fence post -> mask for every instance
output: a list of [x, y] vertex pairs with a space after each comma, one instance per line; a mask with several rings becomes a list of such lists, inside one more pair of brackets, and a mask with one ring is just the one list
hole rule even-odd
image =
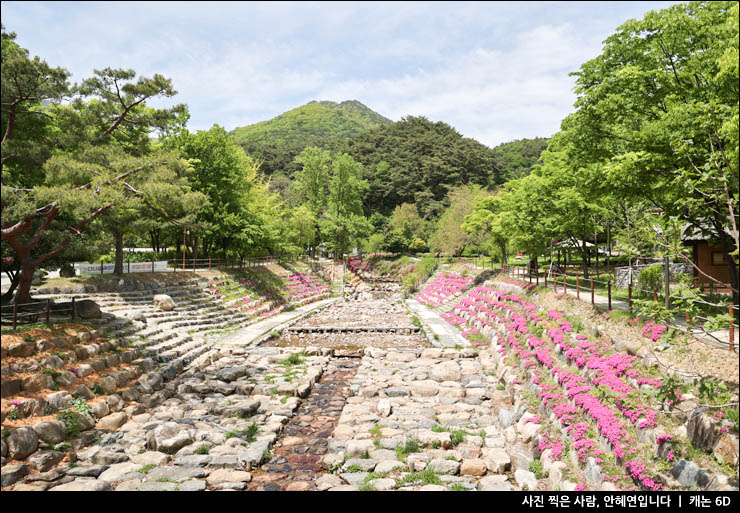
[[564, 274], [563, 279], [563, 288], [564, 286], [563, 292], [566, 293], [567, 293], [567, 274]]
[[72, 300], [72, 320], [75, 320], [76, 316], [76, 310], [75, 297], [73, 297]]
[[155, 261], [153, 256], [152, 261], [152, 270], [151, 270], [153, 274], [155, 271]]
[[553, 274], [553, 291], [556, 292], [557, 290], [557, 275], [555, 274]]
[[610, 312], [612, 308], [611, 301], [611, 281], [609, 280], [607, 281], [608, 289], [608, 309]]
[[211, 258], [209, 255], [209, 272], [211, 269]]
[[657, 302], [658, 300], [657, 294], [657, 290], [652, 291], [654, 292], [654, 301]]
[[547, 283], [547, 277], [548, 273], [547, 270], [544, 274], [544, 286], [546, 290], [548, 286]]
[[595, 304], [594, 295], [594, 282], [593, 278], [590, 279], [591, 291], [591, 300], [593, 306]]
[[130, 257], [127, 261], [127, 273], [130, 274]]
[[580, 299], [579, 281], [579, 276], [576, 276], [576, 285], [577, 295], [577, 299]]
[[536, 286], [539, 286], [539, 275], [538, 268], [535, 269], [536, 277]]
[[47, 298], [46, 305], [46, 321], [47, 327], [50, 323], [50, 298]]
[[17, 321], [17, 304], [15, 303], [13, 303], [13, 309], [12, 313], [13, 317], [12, 328], [15, 333]]
[[729, 305], [729, 310], [731, 318], [729, 326], [729, 344], [731, 352], [735, 353], [734, 338], [734, 321], [733, 323], [734, 318], [733, 305], [731, 301]]
[[101, 268], [100, 272], [102, 276], [103, 274], [103, 267], [104, 265], [102, 259], [101, 261]]
[[[630, 313], [632, 313], [632, 285], [630, 282], [628, 285], [628, 304]], [[687, 315], [687, 320], [688, 318], [688, 313]]]

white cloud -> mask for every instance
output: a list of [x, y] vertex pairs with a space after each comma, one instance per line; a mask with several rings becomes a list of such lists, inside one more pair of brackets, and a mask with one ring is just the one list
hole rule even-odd
[[406, 115], [422, 115], [451, 124], [462, 134], [489, 145], [523, 137], [548, 136], [558, 130], [561, 119], [572, 111], [574, 79], [567, 74], [601, 52], [601, 41], [628, 19], [671, 4], [667, 2], [598, 3], [506, 2], [341, 2], [229, 2], [189, 3], [123, 2], [79, 3], [3, 2], [3, 22], [7, 29], [18, 32], [20, 44], [54, 65], [68, 68], [76, 81], [90, 75], [94, 67], [131, 67], [141, 75], [160, 73], [171, 78], [179, 94], [172, 100], [190, 105], [192, 129], [207, 129], [215, 122], [229, 129], [268, 119], [310, 100], [358, 100], [394, 121]]

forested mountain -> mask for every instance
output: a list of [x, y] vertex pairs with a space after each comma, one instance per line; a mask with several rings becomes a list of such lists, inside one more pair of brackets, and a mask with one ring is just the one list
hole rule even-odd
[[498, 145], [493, 149], [496, 155], [497, 163], [500, 169], [500, 175], [504, 181], [516, 179], [529, 174], [539, 159], [541, 154], [546, 149], [550, 139], [538, 137], [533, 139], [520, 139]]
[[484, 187], [491, 187], [501, 181], [493, 150], [472, 139], [464, 137], [451, 126], [443, 122], [433, 122], [424, 117], [407, 117], [396, 123], [380, 126], [345, 141], [340, 150], [349, 154], [364, 166], [364, 178], [369, 181], [370, 188], [365, 198], [367, 210], [388, 216], [398, 204], [415, 203], [424, 219], [436, 218], [445, 207], [444, 201], [450, 188], [461, 185], [478, 184]]
[[300, 144], [304, 146], [321, 144], [326, 139], [341, 139], [356, 135], [379, 125], [390, 124], [392, 121], [375, 112], [356, 100], [350, 100], [340, 103], [329, 101], [314, 101], [279, 115], [272, 119], [244, 127], [239, 127], [231, 131], [237, 143]]

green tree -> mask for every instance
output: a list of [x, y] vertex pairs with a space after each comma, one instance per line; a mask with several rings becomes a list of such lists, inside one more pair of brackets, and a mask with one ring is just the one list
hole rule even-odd
[[[577, 111], [562, 122], [563, 138], [569, 146], [568, 157], [584, 166], [601, 165], [602, 184], [626, 200], [644, 200], [692, 231], [703, 234], [721, 245], [726, 257], [735, 302], [739, 301], [737, 264], [738, 242], [738, 70], [736, 62], [738, 43], [737, 2], [691, 2], [648, 13], [642, 20], [629, 20], [605, 41], [603, 53], [582, 66], [576, 75]], [[682, 250], [663, 240], [664, 250], [680, 257]]]

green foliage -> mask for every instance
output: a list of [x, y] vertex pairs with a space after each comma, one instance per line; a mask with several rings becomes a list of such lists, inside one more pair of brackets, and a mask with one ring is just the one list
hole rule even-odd
[[664, 276], [662, 264], [655, 264], [641, 271], [638, 280], [638, 285], [641, 295], [652, 298], [653, 294], [653, 291], [660, 291], [663, 287]]
[[547, 147], [549, 139], [540, 137], [532, 139], [522, 139], [498, 145], [493, 149], [495, 154], [501, 181], [513, 180], [529, 174], [537, 163], [542, 153]]
[[405, 461], [406, 455], [414, 453], [419, 452], [420, 448], [419, 444], [417, 440], [413, 438], [407, 438], [403, 444], [399, 444], [396, 448], [396, 453], [397, 459], [401, 461]]
[[537, 479], [543, 479], [543, 468], [542, 463], [539, 459], [531, 461], [528, 470], [533, 473]]
[[681, 394], [687, 390], [687, 386], [681, 381], [672, 377], [670, 377], [663, 380], [661, 385], [658, 390], [657, 399], [663, 404], [668, 403], [669, 407], [673, 407], [681, 402]]
[[74, 438], [80, 435], [83, 426], [82, 421], [82, 415], [77, 411], [69, 410], [65, 410], [57, 414], [56, 419], [65, 423], [65, 435], [67, 439]]
[[694, 381], [694, 384], [697, 388], [700, 398], [711, 404], [725, 404], [730, 402], [731, 396], [726, 384], [715, 378], [710, 376], [702, 376]]
[[237, 127], [232, 133], [237, 142], [251, 142], [296, 145], [308, 145], [334, 138], [347, 138], [383, 124], [388, 124], [392, 122], [355, 100], [350, 100], [339, 104], [330, 101], [312, 102], [284, 113], [272, 119], [244, 127]]
[[195, 454], [199, 454], [201, 455], [208, 454], [210, 451], [210, 447], [206, 445], [201, 445], [195, 450]]
[[432, 484], [441, 485], [442, 483], [439, 477], [434, 471], [434, 470], [428, 467], [423, 471], [410, 473], [402, 478], [397, 480], [397, 486], [403, 486], [409, 484], [417, 484], [428, 485]]

